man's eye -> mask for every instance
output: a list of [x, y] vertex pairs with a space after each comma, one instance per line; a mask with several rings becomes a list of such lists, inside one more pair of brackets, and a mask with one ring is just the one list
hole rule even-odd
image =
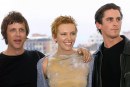
[[112, 18], [108, 18], [107, 21], [112, 21], [114, 19]]
[[26, 32], [26, 30], [24, 29], [20, 29], [20, 32]]
[[15, 32], [16, 30], [15, 29], [11, 29], [10, 32]]
[[117, 21], [121, 21], [122, 19], [121, 18], [117, 18]]

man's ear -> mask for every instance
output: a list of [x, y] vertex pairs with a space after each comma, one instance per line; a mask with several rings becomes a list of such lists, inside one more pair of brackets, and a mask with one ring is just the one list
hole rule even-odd
[[96, 22], [96, 26], [98, 30], [99, 28], [101, 30], [102, 25], [100, 23]]

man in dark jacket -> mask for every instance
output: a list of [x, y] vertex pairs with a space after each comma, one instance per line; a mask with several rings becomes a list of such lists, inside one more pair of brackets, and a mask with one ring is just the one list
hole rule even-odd
[[120, 7], [113, 3], [109, 3], [104, 5], [98, 9], [95, 15], [95, 23], [98, 30], [103, 37], [103, 41], [104, 41], [99, 48], [94, 54], [93, 56], [94, 58], [94, 63], [92, 77], [92, 87], [130, 87], [130, 42], [125, 36], [121, 36], [120, 33], [122, 21], [123, 15], [121, 11]]

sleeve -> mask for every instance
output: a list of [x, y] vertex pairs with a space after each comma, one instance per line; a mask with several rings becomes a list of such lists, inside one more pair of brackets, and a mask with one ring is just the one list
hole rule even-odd
[[36, 53], [39, 59], [43, 58], [44, 56], [45, 58], [45, 55], [39, 51], [35, 50]]
[[89, 63], [89, 72], [88, 83], [87, 87], [92, 87], [92, 76], [93, 70], [94, 58], [92, 58], [92, 59]]
[[47, 79], [45, 79], [43, 72], [42, 66], [44, 58], [43, 58], [39, 60], [37, 64], [37, 87], [49, 87]]

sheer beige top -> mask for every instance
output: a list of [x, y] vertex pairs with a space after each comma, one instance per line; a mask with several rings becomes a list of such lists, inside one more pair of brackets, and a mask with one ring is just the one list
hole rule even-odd
[[88, 63], [84, 63], [82, 57], [83, 59], [83, 57], [75, 53], [71, 55], [56, 55], [56, 54], [53, 56], [49, 58], [48, 59], [47, 72], [47, 76], [49, 80], [49, 83], [50, 87], [86, 87], [87, 85], [87, 79], [89, 70]]

